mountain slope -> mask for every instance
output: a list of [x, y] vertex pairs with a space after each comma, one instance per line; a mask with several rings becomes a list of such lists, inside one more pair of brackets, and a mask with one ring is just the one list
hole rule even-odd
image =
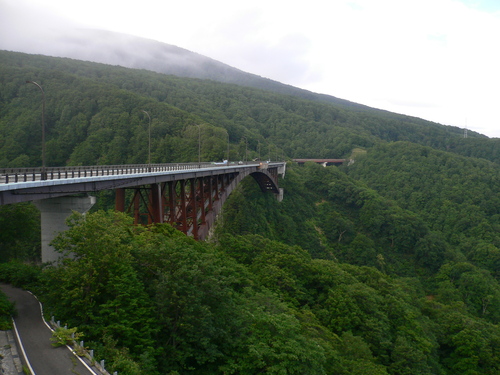
[[195, 79], [75, 60], [0, 51], [0, 98], [2, 105], [0, 112], [0, 165], [16, 167], [40, 165], [40, 118], [36, 109], [40, 110], [40, 92], [26, 85], [26, 80], [34, 80], [42, 85], [46, 94], [47, 165], [130, 163], [145, 162], [146, 130], [142, 108], [152, 112], [152, 162], [193, 161], [197, 144], [196, 124], [202, 124], [202, 159], [207, 160], [223, 159], [226, 148], [229, 135], [231, 160], [245, 158], [245, 142], [249, 152], [248, 157], [336, 158], [349, 157], [354, 147], [369, 148], [380, 142], [395, 141], [408, 141], [436, 148], [498, 161], [500, 156], [496, 150], [499, 142], [471, 132], [469, 139], [463, 139], [461, 129], [437, 124], [419, 119], [376, 110], [353, 110], [342, 104], [329, 104], [258, 89], [206, 80]]
[[[220, 82], [252, 87], [312, 100], [345, 105], [351, 108], [363, 110], [369, 107], [327, 95], [318, 94], [243, 71], [218, 61], [194, 52], [172, 45], [144, 38], [102, 30], [81, 30], [69, 38], [65, 38], [60, 41], [64, 46], [64, 52], [60, 56], [121, 66], [137, 69], [144, 69], [160, 73], [175, 75], [181, 77], [208, 79]], [[86, 48], [79, 48], [84, 44]]]
[[350, 110], [387, 112], [346, 100], [301, 89], [250, 73], [245, 72], [200, 54], [172, 45], [148, 39], [125, 34], [101, 30], [79, 29], [60, 36], [53, 42], [47, 43], [42, 40], [38, 41], [43, 47], [38, 46], [37, 50], [44, 50], [43, 55], [63, 57], [126, 67], [136, 69], [143, 69], [155, 72], [183, 77], [205, 79], [251, 87], [310, 100], [344, 106]]

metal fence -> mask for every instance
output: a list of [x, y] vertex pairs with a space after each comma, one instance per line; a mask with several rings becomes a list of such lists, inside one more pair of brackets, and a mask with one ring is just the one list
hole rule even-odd
[[87, 166], [49, 167], [44, 169], [40, 168], [6, 168], [0, 169], [0, 183], [6, 184], [11, 183], [47, 180], [53, 180], [75, 178], [135, 174], [161, 172], [188, 170], [204, 168], [225, 167], [237, 164], [251, 165], [259, 163], [254, 162], [240, 163], [209, 163], [204, 162], [200, 163], [180, 163], [156, 164], [109, 165]]

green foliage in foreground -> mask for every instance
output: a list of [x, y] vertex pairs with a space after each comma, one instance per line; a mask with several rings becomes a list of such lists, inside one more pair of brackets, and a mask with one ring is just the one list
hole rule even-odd
[[13, 260], [7, 263], [0, 263], [0, 282], [9, 283], [17, 287], [25, 289], [36, 289], [40, 284], [40, 276], [41, 272], [40, 268], [32, 265], [15, 260]]
[[36, 260], [40, 258], [40, 216], [39, 212], [31, 202], [29, 203], [23, 203], [12, 205], [0, 205], [0, 262], [5, 262], [12, 259], [27, 260]]
[[15, 311], [14, 304], [11, 303], [8, 299], [6, 295], [0, 290], [0, 330], [7, 330], [12, 328], [12, 324], [11, 317], [14, 313]]
[[[87, 340], [111, 343], [116, 348], [127, 348], [129, 357], [149, 367], [148, 374], [154, 373], [152, 368], [169, 369], [183, 373], [254, 373], [260, 371], [279, 374], [285, 367], [290, 374], [314, 374], [331, 373], [329, 369], [337, 355], [334, 349], [339, 340], [319, 324], [312, 314], [296, 309], [281, 300], [271, 291], [259, 284], [247, 269], [222, 253], [220, 248], [194, 242], [168, 226], [160, 226], [151, 228], [131, 227], [130, 219], [122, 214], [99, 212], [85, 217], [75, 216], [69, 230], [55, 241], [55, 246], [62, 251], [72, 251], [74, 258], [66, 258], [62, 267], [46, 269], [45, 276], [50, 286], [44, 296], [49, 311], [60, 319], [85, 332]], [[114, 370], [122, 371], [119, 361], [111, 365]], [[104, 354], [111, 354], [109, 345], [100, 351]]]
[[471, 266], [450, 263], [438, 273], [439, 293], [427, 298], [418, 278], [391, 276], [372, 267], [343, 264], [334, 260], [314, 258], [304, 249], [254, 235], [237, 236], [220, 232], [217, 244], [197, 243], [165, 224], [148, 228], [131, 226], [131, 219], [120, 213], [100, 211], [86, 216], [74, 215], [70, 222], [70, 229], [58, 237], [54, 244], [61, 252], [74, 254], [58, 267], [48, 267], [43, 272], [40, 293], [47, 313], [86, 334], [86, 346], [95, 348], [98, 357], [107, 359], [109, 368], [122, 374], [226, 374], [424, 374], [449, 374], [462, 373], [495, 374], [500, 368], [500, 327], [472, 313], [453, 284], [459, 274], [471, 281], [476, 270]]
[[77, 332], [77, 327], [70, 328], [62, 327], [58, 327], [52, 332], [51, 342], [54, 347], [58, 347], [68, 345], [72, 345], [74, 341], [77, 342], [84, 336], [82, 332]]

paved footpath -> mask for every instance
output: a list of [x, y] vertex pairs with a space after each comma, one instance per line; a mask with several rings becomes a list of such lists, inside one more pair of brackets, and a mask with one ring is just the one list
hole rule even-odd
[[0, 331], [0, 374], [5, 375], [25, 375], [23, 371], [22, 364], [18, 354], [15, 340], [14, 335], [14, 331], [9, 330], [7, 331]]
[[[32, 369], [35, 375], [97, 375], [87, 367], [65, 346], [54, 348], [51, 343], [52, 332], [42, 318], [40, 305], [37, 299], [31, 294], [21, 289], [5, 284], [0, 284], [1, 289], [16, 306], [17, 316], [15, 319], [15, 324], [21, 340], [22, 346], [17, 348], [17, 355], [22, 356], [23, 349], [27, 356]], [[12, 372], [14, 375], [18, 372]]]

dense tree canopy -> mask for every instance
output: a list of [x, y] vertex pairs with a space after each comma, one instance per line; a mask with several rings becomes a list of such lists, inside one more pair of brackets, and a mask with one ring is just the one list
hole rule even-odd
[[348, 157], [355, 147], [369, 148], [383, 141], [408, 141], [458, 153], [498, 161], [498, 140], [491, 140], [471, 132], [466, 140], [460, 138], [461, 132], [458, 128], [446, 127], [418, 119], [365, 108], [307, 100], [256, 89], [210, 81], [175, 77], [141, 70], [134, 70], [86, 62], [0, 51], [0, 103], [0, 167], [40, 166], [41, 144], [41, 93], [35, 86], [25, 84], [26, 80], [35, 80], [43, 86], [46, 102], [47, 163], [51, 166], [126, 163], [146, 163], [148, 156], [148, 122], [142, 110], [151, 114], [152, 162], [196, 161], [196, 132], [189, 129], [195, 124], [203, 127], [202, 156], [204, 160], [221, 160], [225, 155], [227, 134], [231, 144], [230, 159], [243, 159], [245, 155], [236, 147], [244, 136], [247, 140], [251, 158], [311, 157], [330, 158]]

